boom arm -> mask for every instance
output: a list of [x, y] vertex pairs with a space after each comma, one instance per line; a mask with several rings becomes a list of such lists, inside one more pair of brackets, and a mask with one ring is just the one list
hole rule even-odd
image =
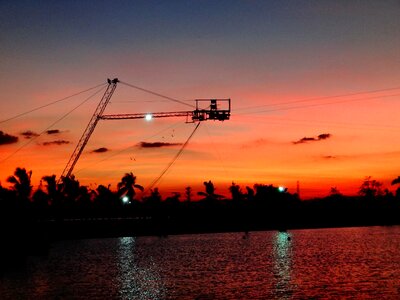
[[133, 119], [142, 119], [148, 117], [146, 116], [151, 116], [151, 118], [155, 118], [174, 117], [180, 117], [184, 116], [188, 117], [192, 117], [193, 113], [193, 111], [181, 111], [179, 112], [167, 112], [149, 113], [145, 113], [125, 114], [121, 114], [103, 115], [99, 117], [100, 119], [105, 120], [112, 120]]
[[[230, 112], [231, 108], [230, 99], [200, 99], [196, 101], [196, 109], [192, 111], [166, 112], [146, 113], [124, 114], [101, 115], [98, 119], [107, 120], [113, 120], [134, 119], [153, 118], [176, 117], [180, 117], [185, 116], [188, 121], [190, 117], [193, 122], [199, 121], [212, 120], [217, 120], [222, 121], [230, 119]], [[222, 102], [226, 103], [224, 109], [219, 109], [217, 105]], [[200, 105], [200, 103], [204, 103], [205, 102], [210, 103], [209, 107], [203, 108]]]

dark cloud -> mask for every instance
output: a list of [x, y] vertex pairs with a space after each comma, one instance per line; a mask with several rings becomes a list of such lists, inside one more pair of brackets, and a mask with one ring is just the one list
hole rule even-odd
[[91, 151], [91, 153], [101, 153], [108, 152], [109, 150], [108, 148], [102, 147]]
[[24, 136], [27, 140], [28, 139], [35, 137], [38, 137], [39, 135], [39, 134], [34, 132], [30, 130], [26, 130], [28, 131], [21, 132], [20, 135]]
[[151, 143], [147, 142], [140, 142], [139, 145], [140, 148], [153, 148], [168, 147], [173, 146], [182, 145], [182, 143], [176, 143], [158, 142]]
[[306, 143], [310, 141], [314, 141], [318, 140], [312, 137], [305, 137], [297, 141], [293, 142], [293, 144], [297, 144]]
[[331, 134], [327, 133], [323, 133], [325, 134], [321, 134], [316, 137], [304, 137], [301, 139], [297, 141], [294, 141], [293, 144], [300, 144], [304, 143], [311, 142], [319, 141], [327, 139], [331, 137]]
[[70, 144], [70, 141], [62, 140], [54, 140], [56, 141], [45, 142], [42, 144], [43, 146], [58, 145]]
[[331, 134], [327, 133], [323, 134], [318, 135], [318, 140], [322, 140], [327, 139], [331, 137]]
[[46, 132], [48, 135], [57, 134], [61, 132], [61, 131], [57, 129], [52, 129], [54, 130], [47, 130]]
[[17, 143], [18, 141], [18, 137], [7, 134], [2, 131], [0, 131], [0, 145], [10, 144]]

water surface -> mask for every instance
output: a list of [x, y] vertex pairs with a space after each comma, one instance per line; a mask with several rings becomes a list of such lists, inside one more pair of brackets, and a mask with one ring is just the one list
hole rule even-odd
[[5, 273], [0, 279], [0, 294], [2, 299], [310, 299], [336, 299], [340, 298], [355, 299], [400, 299], [400, 226], [387, 227], [375, 227], [305, 230], [296, 230], [285, 232], [250, 232], [247, 236], [242, 233], [231, 233], [170, 236], [166, 238], [150, 237], [131, 237], [67, 241], [54, 243], [47, 258], [29, 258], [26, 267]]

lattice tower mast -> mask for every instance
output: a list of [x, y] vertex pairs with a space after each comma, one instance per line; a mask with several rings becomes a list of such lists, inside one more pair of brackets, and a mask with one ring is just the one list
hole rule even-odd
[[75, 166], [80, 156], [89, 140], [91, 135], [111, 98], [116, 88], [118, 81], [119, 83], [118, 77], [113, 79], [108, 79], [108, 85], [106, 90], [101, 100], [91, 118], [75, 149], [68, 162], [62, 173], [61, 178], [66, 177], [70, 177]]

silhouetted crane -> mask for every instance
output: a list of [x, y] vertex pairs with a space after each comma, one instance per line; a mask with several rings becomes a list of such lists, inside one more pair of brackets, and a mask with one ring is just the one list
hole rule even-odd
[[[209, 120], [216, 120], [220, 121], [229, 120], [231, 109], [231, 99], [197, 99], [195, 109], [190, 111], [166, 112], [146, 113], [124, 114], [120, 114], [104, 115], [103, 113], [113, 94], [119, 81], [117, 77], [113, 79], [107, 79], [108, 84], [107, 88], [91, 118], [76, 147], [62, 173], [60, 178], [66, 177], [70, 177], [75, 166], [97, 124], [99, 120], [111, 120], [134, 119], [143, 119], [150, 120], [153, 118], [178, 117], [186, 117], [186, 122], [199, 122]], [[159, 96], [163, 96], [152, 92], [151, 93]], [[224, 107], [223, 109], [219, 109], [220, 105]], [[172, 101], [180, 102], [177, 99]], [[130, 86], [135, 88], [137, 87], [127, 84]], [[142, 90], [147, 92], [149, 91], [139, 88]]]

